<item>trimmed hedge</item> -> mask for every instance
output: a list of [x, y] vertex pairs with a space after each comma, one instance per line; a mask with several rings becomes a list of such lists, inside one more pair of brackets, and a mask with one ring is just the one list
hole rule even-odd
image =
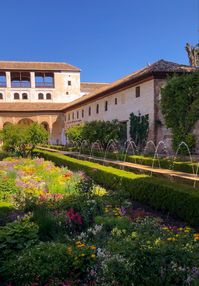
[[171, 214], [175, 215], [194, 226], [199, 226], [199, 190], [179, 184], [170, 182], [166, 180], [156, 178], [145, 175], [140, 175], [129, 172], [116, 169], [117, 168], [103, 166], [99, 164], [91, 162], [76, 159], [57, 153], [40, 150], [35, 150], [35, 155], [44, 157], [46, 159], [52, 161], [59, 166], [67, 166], [71, 169], [76, 171], [81, 170], [85, 172], [89, 176], [97, 183], [103, 185], [107, 188], [123, 192], [128, 195], [132, 199], [145, 203], [157, 209], [169, 212]]
[[[189, 161], [177, 161], [173, 162], [173, 160], [169, 160], [168, 158], [159, 158], [159, 161], [156, 157], [155, 160], [152, 156], [136, 155], [127, 155], [125, 161], [138, 164], [149, 166], [151, 167], [154, 163], [154, 167], [158, 167], [159, 169], [159, 162], [161, 168], [170, 169], [181, 172], [192, 173], [193, 173], [193, 168], [195, 173], [197, 169], [197, 163], [192, 163]], [[124, 154], [120, 152], [107, 152], [106, 154], [106, 158], [108, 159], [119, 160], [123, 161], [124, 159]], [[72, 147], [68, 148], [66, 146], [48, 145], [43, 145], [41, 146], [64, 151], [75, 151], [75, 147], [71, 148]], [[105, 152], [100, 151], [96, 150], [92, 150], [92, 155], [94, 156], [103, 158], [105, 153]], [[82, 155], [90, 155], [90, 150], [86, 150], [86, 148], [84, 148]]]

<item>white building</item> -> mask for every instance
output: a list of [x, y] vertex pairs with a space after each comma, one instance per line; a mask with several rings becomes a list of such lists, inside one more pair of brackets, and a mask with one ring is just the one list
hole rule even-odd
[[[129, 137], [129, 117], [132, 112], [135, 114], [149, 115], [149, 138], [157, 142], [160, 140], [171, 143], [171, 134], [169, 130], [165, 128], [164, 121], [160, 110], [161, 88], [166, 82], [169, 75], [186, 73], [194, 71], [195, 68], [166, 61], [162, 60], [157, 62], [109, 84], [105, 83], [80, 83], [80, 69], [69, 64], [63, 63], [23, 62], [0, 62], [0, 128], [9, 123], [15, 124], [20, 122], [29, 123], [34, 121], [43, 124], [50, 134], [50, 142], [54, 144], [61, 144], [65, 143], [63, 134], [65, 129], [74, 124], [80, 124], [81, 122], [97, 120], [110, 120], [117, 119], [127, 125], [127, 137]], [[194, 128], [194, 133], [199, 136], [198, 128]]]

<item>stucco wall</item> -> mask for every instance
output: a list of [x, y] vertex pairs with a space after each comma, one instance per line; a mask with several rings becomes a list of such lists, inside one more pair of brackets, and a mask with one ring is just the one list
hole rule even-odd
[[65, 139], [63, 135], [64, 131], [65, 118], [63, 113], [57, 112], [52, 113], [50, 112], [28, 112], [30, 113], [24, 112], [15, 112], [8, 114], [10, 113], [5, 112], [0, 114], [0, 129], [2, 129], [4, 125], [8, 123], [15, 124], [20, 123], [21, 120], [27, 119], [37, 123], [41, 124], [45, 122], [48, 126], [49, 136], [49, 143], [56, 144], [65, 144]]
[[[3, 102], [39, 102], [69, 102], [76, 99], [76, 98], [80, 97], [80, 72], [54, 72], [54, 84], [55, 82], [54, 88], [35, 88], [35, 81], [34, 72], [31, 72], [31, 88], [11, 88], [10, 83], [10, 73], [6, 71], [7, 81], [7, 88], [0, 88], [0, 93], [3, 93]], [[14, 100], [14, 93], [20, 93], [20, 100]], [[22, 100], [22, 93], [28, 93], [28, 100]], [[44, 94], [44, 100], [38, 100], [38, 96], [39, 92]], [[46, 96], [47, 92], [51, 94], [51, 100], [46, 100]], [[71, 81], [71, 85], [68, 85], [68, 81]]]
[[[135, 89], [137, 85], [116, 93], [82, 106], [74, 109], [66, 113], [66, 128], [74, 124], [78, 124], [85, 121], [102, 120], [106, 121], [109, 120], [117, 119], [120, 121], [128, 121], [129, 117], [132, 112], [137, 115], [141, 113], [142, 115], [149, 114], [149, 120], [150, 130], [149, 139], [154, 139], [154, 80], [150, 80], [139, 84], [140, 88], [140, 97], [136, 98]], [[105, 101], [108, 101], [108, 109], [109, 110], [105, 111]], [[99, 103], [99, 114], [96, 113], [96, 107]], [[91, 107], [91, 114], [89, 117], [89, 107]], [[82, 110], [84, 110], [84, 118], [82, 118]], [[117, 98], [117, 106], [115, 103], [115, 98]], [[77, 111], [79, 114], [79, 118], [77, 118]], [[74, 114], [74, 120], [73, 117], [73, 112]], [[70, 115], [70, 120], [68, 119]]]

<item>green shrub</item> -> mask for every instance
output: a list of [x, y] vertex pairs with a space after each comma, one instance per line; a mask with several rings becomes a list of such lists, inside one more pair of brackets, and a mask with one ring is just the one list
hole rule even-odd
[[194, 241], [192, 231], [185, 228], [181, 230], [177, 228], [171, 229], [167, 227], [161, 227], [160, 223], [156, 219], [148, 217], [149, 218], [140, 219], [133, 223], [131, 233], [125, 232], [125, 226], [122, 232], [115, 227], [112, 231], [109, 240], [106, 244], [105, 248], [106, 248], [104, 255], [100, 256], [101, 264], [98, 280], [102, 283], [99, 285], [123, 285], [127, 286], [136, 285], [150, 286], [171, 285], [193, 285], [188, 283], [193, 281], [197, 277], [192, 269], [197, 269], [199, 262], [198, 250], [199, 244]]
[[56, 220], [55, 218], [49, 210], [45, 206], [39, 205], [41, 206], [36, 206], [33, 211], [33, 222], [37, 224], [39, 228], [38, 233], [39, 239], [42, 241], [46, 241], [56, 239], [59, 233], [59, 229], [57, 223], [56, 225]]
[[0, 241], [1, 259], [11, 254], [13, 255], [16, 252], [22, 250], [31, 246], [37, 242], [38, 240], [38, 226], [34, 223], [30, 222], [28, 218], [24, 218], [24, 219], [17, 220], [11, 223], [8, 223], [6, 226], [0, 227]]
[[3, 151], [0, 150], [0, 161], [1, 161], [6, 158], [9, 157], [13, 156], [10, 154], [12, 153], [10, 153]]
[[198, 190], [179, 184], [166, 181], [166, 180], [150, 177], [146, 175], [138, 175], [133, 173], [120, 170], [110, 167], [106, 167], [99, 164], [76, 159], [60, 154], [44, 151], [37, 150], [36, 154], [42, 156], [46, 159], [54, 161], [57, 165], [61, 166], [62, 165], [67, 166], [71, 169], [76, 170], [83, 170], [97, 183], [104, 185], [109, 189], [125, 192], [130, 198], [147, 204], [157, 209], [169, 212], [171, 214], [176, 215], [189, 223], [193, 225], [199, 225], [199, 194]]
[[[83, 280], [87, 274], [86, 272], [87, 268], [93, 264], [94, 260], [91, 256], [93, 251], [86, 247], [82, 248], [72, 247], [74, 246], [68, 246], [64, 244], [51, 242], [52, 243], [41, 243], [32, 247], [29, 249], [24, 251], [13, 259], [6, 262], [3, 269], [2, 274], [5, 281], [13, 281], [15, 286], [20, 286], [33, 285], [33, 283], [38, 283], [38, 285], [47, 285], [44, 283], [49, 283], [57, 279], [63, 282], [67, 279], [68, 280], [75, 280], [79, 278]], [[59, 283], [52, 285], [60, 285]]]

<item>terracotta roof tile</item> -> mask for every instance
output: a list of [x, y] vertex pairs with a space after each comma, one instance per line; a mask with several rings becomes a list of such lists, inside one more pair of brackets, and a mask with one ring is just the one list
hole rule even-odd
[[108, 83], [104, 83], [88, 82], [81, 82], [80, 88], [81, 92], [86, 92], [86, 93], [95, 91], [99, 89], [99, 88], [106, 87], [110, 84]]
[[3, 102], [5, 103], [0, 103], [0, 112], [25, 112], [44, 111], [60, 111], [64, 108], [66, 108], [67, 104], [65, 103], [39, 103], [25, 102], [27, 103], [17, 102], [18, 103], [12, 102], [13, 103]]
[[67, 63], [59, 62], [31, 62], [5, 61], [0, 61], [0, 70], [26, 70], [53, 71], [80, 71], [80, 69]]
[[154, 76], [158, 74], [163, 74], [166, 78], [166, 75], [176, 73], [181, 73], [195, 71], [197, 70], [197, 68], [189, 66], [166, 61], [162, 59], [137, 71], [130, 74], [103, 87], [98, 89], [95, 91], [85, 95], [82, 97], [75, 100], [71, 102], [67, 105], [66, 109], [74, 107], [84, 103], [93, 99], [99, 98], [103, 96], [107, 95], [116, 90], [129, 85], [133, 83], [137, 82], [142, 79], [150, 76]]

